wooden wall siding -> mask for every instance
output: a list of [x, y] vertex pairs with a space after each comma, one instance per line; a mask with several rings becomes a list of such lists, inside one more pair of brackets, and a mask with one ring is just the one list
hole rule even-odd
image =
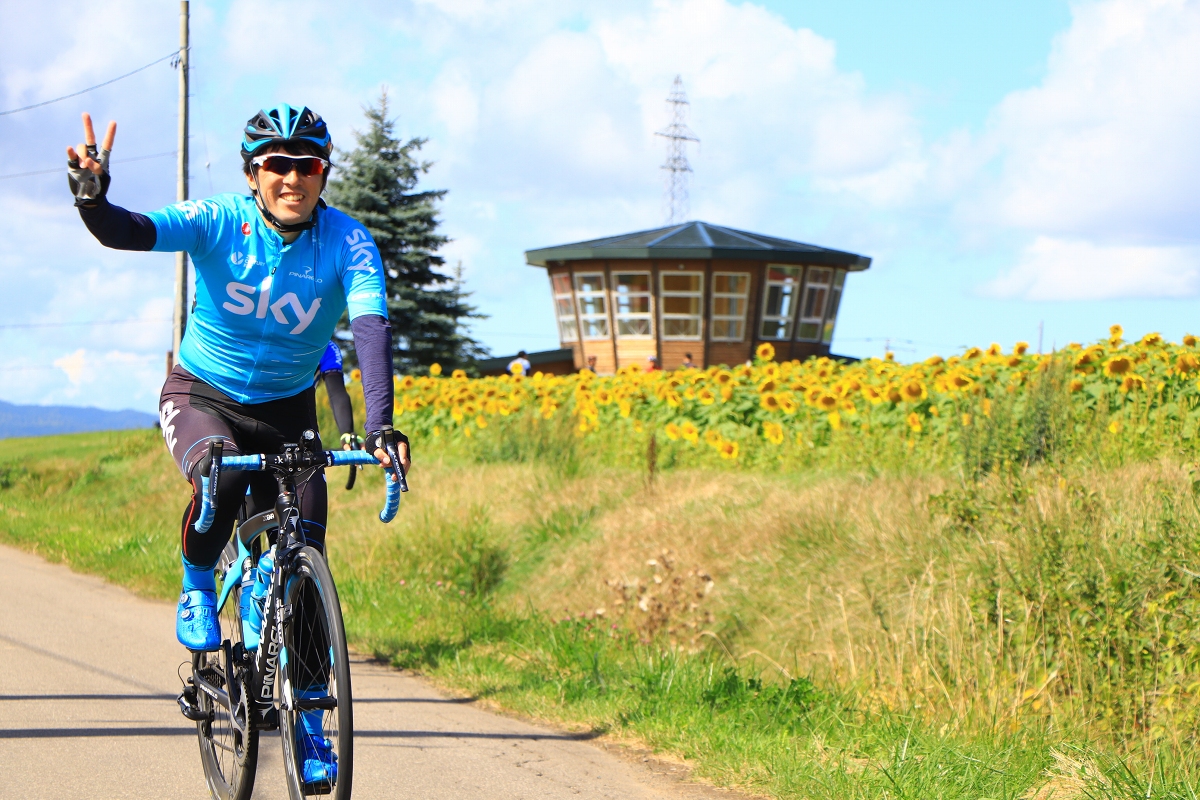
[[701, 366], [700, 359], [703, 354], [703, 342], [699, 340], [695, 341], [685, 341], [667, 340], [662, 343], [663, 352], [660, 367], [665, 370], [678, 369], [682, 364], [686, 353], [691, 353], [694, 362]]
[[830, 351], [829, 345], [812, 342], [794, 342], [791, 348], [790, 359], [804, 360], [810, 357], [815, 356], [820, 357], [829, 355]]
[[642, 368], [646, 367], [648, 356], [657, 356], [657, 341], [653, 338], [646, 339], [617, 339], [618, 368], [635, 364]]
[[710, 344], [708, 365], [718, 365], [733, 366], [744, 363], [752, 358], [752, 350], [748, 340], [741, 342], [714, 342]]

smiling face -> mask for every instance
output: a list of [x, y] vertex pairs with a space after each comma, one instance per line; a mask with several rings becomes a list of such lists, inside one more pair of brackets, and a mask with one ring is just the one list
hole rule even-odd
[[[254, 171], [246, 176], [251, 192], [258, 191], [265, 207], [281, 224], [290, 225], [304, 222], [310, 218], [316, 206], [328, 176], [328, 172], [306, 177], [301, 175], [298, 170], [293, 169], [285, 175], [279, 175], [258, 167], [250, 167]], [[264, 150], [263, 154], [278, 153], [300, 156], [310, 154], [297, 150], [293, 151], [280, 144]], [[285, 241], [299, 236], [297, 231], [294, 236], [284, 235]]]

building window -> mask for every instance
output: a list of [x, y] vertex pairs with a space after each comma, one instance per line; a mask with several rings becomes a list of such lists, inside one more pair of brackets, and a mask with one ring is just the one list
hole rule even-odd
[[649, 273], [617, 273], [613, 275], [614, 285], [614, 298], [617, 334], [618, 338], [650, 338], [653, 334], [651, 308], [651, 279]]
[[608, 338], [609, 332], [604, 275], [600, 273], [577, 273], [574, 277], [576, 299], [583, 339], [599, 339]]
[[565, 343], [577, 341], [578, 336], [572, 298], [570, 276], [564, 273], [551, 276], [557, 318], [561, 342]]
[[820, 341], [833, 271], [827, 268], [813, 268], [809, 267], [801, 310], [801, 319], [797, 338], [806, 341]]
[[703, 273], [695, 272], [660, 273], [661, 292], [661, 331], [663, 340], [700, 340], [702, 332]]
[[796, 301], [802, 268], [768, 264], [766, 268], [766, 280], [760, 338], [764, 339], [787, 340], [791, 338], [795, 312]]
[[822, 340], [826, 345], [831, 343], [842, 291], [846, 275], [846, 270], [835, 270], [829, 301], [829, 307], [826, 318]]
[[745, 323], [748, 306], [750, 275], [745, 273], [713, 273], [711, 339], [715, 341], [742, 341], [745, 337]]

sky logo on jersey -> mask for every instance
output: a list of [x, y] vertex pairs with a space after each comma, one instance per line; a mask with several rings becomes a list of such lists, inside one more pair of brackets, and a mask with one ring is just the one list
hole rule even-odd
[[189, 221], [204, 213], [210, 213], [215, 221], [218, 215], [218, 205], [207, 200], [184, 200], [175, 205], [184, 215]]
[[369, 274], [374, 274], [373, 261], [373, 252], [376, 248], [365, 230], [358, 228], [351, 232], [345, 239], [346, 244], [350, 245], [350, 249], [352, 253], [352, 260], [348, 269], [352, 271], [365, 271]]
[[[297, 326], [288, 332], [293, 335], [301, 334], [312, 322], [321, 305], [321, 298], [315, 298], [311, 306], [306, 310], [297, 295], [289, 291], [273, 303], [269, 303], [271, 283], [267, 281], [260, 292], [258, 287], [237, 282], [227, 283], [227, 294], [234, 302], [224, 302], [222, 307], [233, 314], [244, 316], [253, 313], [257, 319], [264, 319], [269, 310], [278, 323], [286, 325], [290, 322], [283, 309], [290, 307], [297, 319]], [[257, 303], [253, 297], [258, 294]]]

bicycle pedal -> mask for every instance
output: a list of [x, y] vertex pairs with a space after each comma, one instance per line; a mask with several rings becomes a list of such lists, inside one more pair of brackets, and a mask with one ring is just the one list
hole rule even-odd
[[194, 722], [212, 721], [212, 712], [205, 712], [198, 706], [196, 689], [189, 679], [188, 685], [182, 691], [177, 698], [177, 702], [184, 717]]

